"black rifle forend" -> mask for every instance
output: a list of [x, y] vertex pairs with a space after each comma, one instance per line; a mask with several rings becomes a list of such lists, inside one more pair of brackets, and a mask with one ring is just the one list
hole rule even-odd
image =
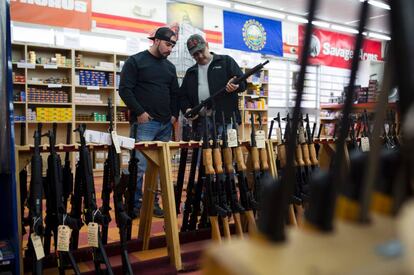
[[[219, 95], [224, 92], [225, 92], [226, 88], [224, 87], [223, 87], [212, 95], [190, 110], [184, 114], [185, 119], [186, 118], [193, 118], [199, 114], [200, 110], [208, 104], [209, 104]], [[249, 77], [254, 74], [258, 72], [268, 63], [269, 63], [269, 60], [266, 60], [266, 61], [257, 65], [253, 68], [247, 71], [246, 73], [239, 77], [235, 79], [232, 83], [237, 85], [244, 81]]]

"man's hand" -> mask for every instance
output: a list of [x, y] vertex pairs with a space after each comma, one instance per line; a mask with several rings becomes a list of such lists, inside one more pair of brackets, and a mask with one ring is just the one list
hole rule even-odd
[[153, 119], [147, 112], [142, 113], [141, 115], [137, 116], [137, 122], [140, 124], [145, 123]]
[[[192, 118], [188, 118], [189, 121], [192, 121], [198, 118], [198, 115], [197, 115]], [[186, 113], [190, 111], [191, 109], [192, 108], [188, 108], [186, 111]]]
[[226, 91], [230, 93], [236, 91], [239, 87], [239, 85], [238, 84], [234, 84], [232, 83], [236, 78], [236, 76], [234, 76], [234, 77], [230, 79], [226, 85]]
[[170, 119], [172, 125], [173, 124], [177, 121], [177, 118], [174, 116], [171, 116], [171, 121]]

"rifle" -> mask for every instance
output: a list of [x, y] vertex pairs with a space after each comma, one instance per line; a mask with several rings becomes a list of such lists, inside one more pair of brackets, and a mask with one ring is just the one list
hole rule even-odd
[[[128, 183], [127, 185], [127, 189], [125, 193], [125, 208], [127, 215], [131, 218], [135, 218], [134, 207], [135, 195], [137, 187], [137, 183], [138, 163], [139, 161], [137, 157], [137, 153], [134, 148], [131, 152], [128, 166], [127, 175], [124, 170], [124, 175], [125, 175]], [[131, 240], [132, 228], [132, 222], [129, 224], [127, 224], [127, 241]], [[133, 137], [136, 141], [137, 125], [138, 124], [134, 124], [133, 129]]]
[[305, 117], [306, 125], [307, 141], [310, 158], [310, 164], [314, 166], [314, 167], [319, 165], [316, 152], [315, 145], [313, 141], [315, 129], [316, 129], [316, 123], [313, 124], [313, 128], [311, 133], [310, 127], [310, 123], [309, 116], [310, 115], [306, 114], [306, 119]]
[[[73, 175], [70, 162], [70, 153], [66, 151], [65, 158], [65, 163], [63, 169], [63, 196], [64, 200], [63, 203], [66, 210], [67, 204], [67, 202], [70, 196], [72, 196], [73, 188]], [[69, 123], [67, 125], [67, 129], [66, 144], [70, 144], [71, 142], [72, 125], [73, 124]]]
[[[359, 58], [356, 54], [352, 59], [351, 73], [348, 88], [346, 94], [339, 132], [339, 137], [336, 141], [336, 153], [333, 160], [333, 169], [328, 172], [320, 171], [314, 176], [314, 180], [311, 184], [311, 196], [309, 206], [305, 213], [308, 222], [314, 227], [321, 231], [333, 231], [333, 221], [337, 199], [338, 191], [343, 189], [343, 185], [345, 184], [343, 176], [345, 159], [345, 144], [349, 129], [349, 116], [352, 110], [353, 98], [356, 76], [358, 68]], [[366, 22], [369, 8], [368, 1], [363, 1], [358, 29], [358, 33], [355, 39], [355, 43], [354, 52], [358, 52], [362, 48], [364, 27]]]
[[[113, 197], [115, 212], [115, 218], [117, 226], [119, 230], [123, 274], [127, 274], [132, 275], [133, 273], [131, 265], [129, 260], [127, 246], [127, 238], [128, 230], [127, 228], [132, 226], [131, 218], [128, 216], [124, 208], [123, 197], [126, 187], [126, 183], [120, 181], [120, 163], [119, 156], [120, 152], [117, 152], [115, 143], [118, 141], [114, 139], [115, 134], [113, 128], [113, 108], [110, 96], [108, 99], [108, 113], [107, 117], [109, 121], [109, 132], [111, 135], [112, 143], [109, 147], [108, 152], [108, 157], [105, 163], [105, 169], [109, 169], [107, 175], [111, 176], [107, 180], [113, 192]], [[106, 215], [104, 211], [104, 215], [110, 218], [109, 213]], [[107, 225], [104, 229], [108, 230]], [[105, 210], [109, 208], [104, 208]]]
[[[175, 187], [175, 194], [176, 212], [177, 216], [180, 212], [180, 209], [182, 192], [184, 181], [188, 152], [188, 148], [181, 148], [180, 153], [180, 161], [178, 171], [177, 179], [177, 183]], [[191, 131], [191, 127], [188, 123], [184, 123], [183, 127], [182, 136], [182, 140], [185, 141], [189, 141], [190, 139]]]
[[202, 150], [203, 154], [203, 162], [205, 173], [202, 179], [204, 183], [205, 189], [205, 200], [209, 218], [211, 225], [212, 239], [216, 241], [221, 242], [221, 238], [218, 220], [218, 216], [227, 216], [227, 211], [223, 209], [219, 206], [218, 190], [217, 186], [213, 184], [215, 171], [213, 166], [213, 162], [212, 149], [210, 148], [208, 134], [208, 118], [206, 115], [204, 118], [204, 129]]
[[[256, 222], [254, 216], [253, 210], [258, 210], [258, 204], [254, 198], [254, 196], [249, 188], [247, 181], [246, 172], [247, 167], [246, 166], [244, 160], [242, 149], [239, 144], [237, 139], [237, 147], [233, 147], [233, 153], [235, 157], [237, 176], [240, 195], [240, 203], [244, 209], [248, 221], [249, 229], [250, 234], [256, 230]], [[233, 111], [233, 129], [237, 131], [238, 129], [236, 117]]]
[[[75, 131], [79, 132], [80, 138], [79, 161], [77, 165], [75, 178], [78, 177], [79, 182], [75, 182], [75, 195], [77, 187], [82, 191], [81, 195], [76, 195], [73, 197], [79, 197], [83, 196], [84, 205], [83, 209], [84, 221], [88, 226], [90, 222], [97, 223], [102, 226], [107, 221], [101, 212], [97, 207], [96, 202], [96, 197], [94, 185], [94, 180], [93, 176], [92, 163], [89, 151], [86, 146], [86, 142], [84, 134], [87, 125], [83, 124], [78, 126], [78, 127]], [[100, 267], [102, 262], [106, 265], [106, 274], [114, 275], [103, 245], [99, 225], [97, 237], [98, 247], [92, 247], [94, 264], [96, 274], [104, 274]]]
[[109, 153], [108, 156], [104, 163], [103, 180], [102, 191], [101, 193], [102, 205], [100, 208], [100, 210], [104, 218], [104, 221], [102, 225], [102, 242], [105, 246], [107, 244], [108, 236], [109, 223], [110, 223], [112, 219], [111, 220], [110, 209], [111, 211], [110, 202], [110, 198], [112, 190], [111, 181], [111, 179], [115, 176], [110, 174], [112, 171], [109, 157]]
[[[34, 132], [34, 152], [31, 159], [31, 180], [30, 185], [29, 208], [29, 216], [31, 220], [30, 227], [30, 233], [32, 237], [32, 233], [33, 234], [42, 238], [44, 232], [42, 212], [42, 202], [43, 194], [42, 187], [43, 183], [42, 174], [42, 158], [40, 154], [40, 146], [42, 134], [41, 133], [42, 124], [40, 122], [37, 128]], [[43, 269], [42, 259], [38, 260], [36, 256], [33, 241], [31, 236], [29, 239], [29, 248], [27, 252], [31, 256], [32, 260], [32, 270], [33, 274], [40, 275]]]
[[[212, 119], [213, 125], [212, 129], [213, 133], [213, 160], [214, 168], [216, 176], [216, 179], [214, 184], [217, 189], [218, 205], [221, 209], [219, 210], [224, 210], [223, 212], [217, 211], [223, 223], [224, 236], [229, 239], [231, 238], [230, 230], [229, 225], [229, 220], [232, 212], [228, 204], [226, 190], [226, 177], [224, 173], [223, 166], [222, 156], [220, 148], [220, 139], [216, 129], [215, 112], [213, 110]], [[222, 135], [224, 137], [224, 130]]]
[[[212, 103], [215, 99], [215, 98], [221, 94], [226, 92], [226, 89], [227, 88], [223, 87], [212, 95], [190, 110], [184, 114], [185, 119], [186, 118], [193, 118], [197, 115], [199, 114], [200, 110], [208, 104], [212, 104]], [[239, 77], [235, 79], [232, 83], [237, 85], [244, 81], [249, 77], [254, 74], [258, 72], [268, 63], [269, 63], [269, 60], [257, 65], [253, 68], [247, 71], [246, 73]]]
[[[29, 219], [24, 217], [24, 209], [27, 202], [27, 170], [26, 165], [19, 173], [20, 198], [21, 215], [22, 223], [22, 235], [26, 234], [25, 226], [30, 224]], [[24, 122], [21, 126], [20, 139], [20, 145], [24, 146], [25, 142], [25, 131], [26, 127]]]
[[[234, 175], [233, 161], [232, 154], [232, 150], [229, 146], [227, 134], [227, 125], [225, 119], [224, 112], [222, 112], [223, 133], [222, 136], [222, 149], [224, 162], [225, 172], [225, 185], [227, 197], [235, 223], [236, 231], [240, 238], [243, 238], [243, 233], [240, 216], [240, 213], [244, 213], [244, 208], [240, 205], [238, 197]], [[231, 123], [233, 123], [233, 118], [231, 118]]]
[[[47, 180], [49, 196], [47, 198], [47, 204], [48, 210], [46, 218], [46, 228], [48, 233], [53, 231], [55, 252], [57, 253], [57, 260], [59, 272], [61, 274], [65, 274], [65, 270], [71, 268], [76, 274], [80, 274], [80, 270], [76, 263], [71, 250], [67, 251], [59, 251], [57, 246], [58, 242], [58, 226], [67, 226], [72, 229], [78, 230], [79, 226], [78, 221], [67, 215], [66, 210], [66, 205], [64, 204], [62, 171], [61, 160], [55, 149], [56, 138], [55, 137], [57, 124], [54, 124], [53, 131], [50, 131], [45, 135], [49, 137], [49, 150], [50, 154], [48, 158]], [[50, 247], [50, 234], [45, 237], [45, 246]]]
[[[189, 177], [186, 190], [186, 200], [184, 206], [183, 216], [182, 223], [181, 232], [185, 232], [189, 230], [195, 229], [195, 224], [193, 229], [190, 225], [191, 218], [189, 221], [190, 213], [194, 213], [195, 209], [195, 200], [193, 192], [195, 180], [197, 165], [200, 159], [200, 151], [198, 147], [193, 149]], [[200, 178], [203, 170], [201, 165], [199, 172], [199, 178], [197, 186], [201, 184]], [[197, 215], [195, 218], [195, 222], [196, 224]], [[201, 193], [200, 196], [201, 198]]]

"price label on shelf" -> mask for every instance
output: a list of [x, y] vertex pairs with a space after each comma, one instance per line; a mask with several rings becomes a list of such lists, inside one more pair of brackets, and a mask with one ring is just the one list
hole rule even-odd
[[62, 84], [48, 84], [48, 88], [62, 88]]
[[87, 86], [87, 90], [99, 90], [100, 89], [99, 86]]
[[18, 68], [24, 68], [31, 69], [35, 69], [35, 64], [31, 63], [22, 62], [18, 62], [17, 65]]
[[43, 65], [44, 69], [56, 69], [59, 67], [55, 64], [45, 64]]

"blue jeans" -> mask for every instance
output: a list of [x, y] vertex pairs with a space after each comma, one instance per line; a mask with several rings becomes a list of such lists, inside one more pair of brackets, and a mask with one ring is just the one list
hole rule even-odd
[[[136, 142], [143, 141], [170, 141], [172, 133], [172, 126], [171, 122], [163, 123], [154, 120], [141, 124], [137, 124]], [[137, 188], [135, 196], [134, 208], [141, 208], [143, 192], [142, 193], [143, 181], [143, 176], [146, 170], [147, 164], [146, 158], [141, 152], [137, 150], [138, 165], [137, 182]], [[158, 204], [158, 196], [156, 193], [154, 204]], [[132, 125], [130, 131], [131, 137], [135, 136], [132, 133], [134, 124]]]

